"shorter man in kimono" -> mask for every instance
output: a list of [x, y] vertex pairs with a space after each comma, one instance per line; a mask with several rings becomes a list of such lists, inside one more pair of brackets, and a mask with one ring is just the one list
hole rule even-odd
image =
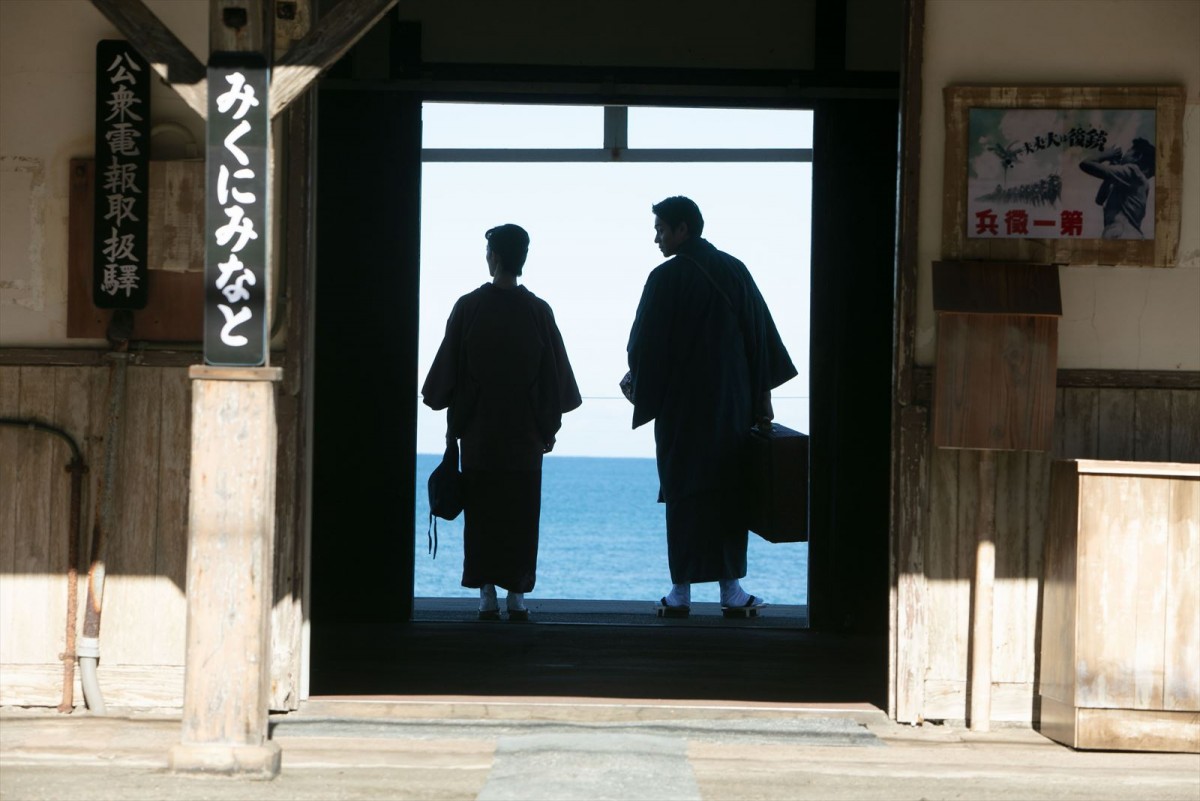
[[510, 620], [529, 620], [523, 597], [534, 589], [538, 556], [543, 455], [552, 451], [563, 414], [582, 405], [579, 390], [551, 307], [519, 283], [526, 262], [530, 240], [527, 232], [516, 224], [506, 224], [487, 230], [486, 262], [491, 281], [460, 297], [451, 310], [444, 336], [422, 388], [423, 402], [433, 410], [448, 409], [448, 438], [461, 438], [461, 464], [465, 488], [463, 586], [480, 590], [479, 619], [499, 620], [496, 587], [507, 589], [506, 609]]
[[672, 588], [660, 601], [660, 615], [684, 618], [690, 611], [691, 583], [719, 582], [722, 609], [754, 609], [765, 602], [742, 588], [739, 579], [745, 576], [748, 533], [744, 510], [743, 464], [752, 425], [774, 417], [769, 392], [797, 374], [761, 294], [745, 264], [701, 238], [704, 221], [694, 201], [677, 195], [653, 205], [655, 242], [668, 259], [650, 273], [641, 297], [627, 347], [634, 429], [654, 419], [660, 502], [665, 502], [668, 554]]

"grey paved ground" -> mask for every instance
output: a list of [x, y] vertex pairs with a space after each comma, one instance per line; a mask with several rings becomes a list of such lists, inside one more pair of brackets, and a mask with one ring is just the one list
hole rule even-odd
[[502, 706], [466, 700], [442, 705], [396, 703], [380, 705], [312, 704], [300, 713], [276, 719], [272, 736], [283, 748], [283, 772], [273, 781], [173, 775], [165, 768], [168, 749], [179, 740], [179, 721], [171, 718], [108, 718], [0, 709], [0, 798], [5, 801], [187, 799], [664, 799], [1050, 799], [1200, 801], [1200, 755], [1074, 752], [1022, 727], [981, 734], [950, 726], [907, 727], [890, 723], [881, 714], [856, 710], [722, 709], [625, 704], [508, 703]]

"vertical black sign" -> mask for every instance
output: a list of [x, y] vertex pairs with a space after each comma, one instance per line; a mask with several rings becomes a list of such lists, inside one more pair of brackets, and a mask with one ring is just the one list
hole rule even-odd
[[242, 54], [214, 54], [208, 69], [207, 172], [205, 236], [206, 240], [204, 360], [206, 364], [226, 366], [258, 366], [266, 363], [269, 265], [268, 153], [270, 124], [268, 102], [269, 72], [263, 60]]
[[141, 309], [146, 305], [148, 272], [147, 262], [150, 123], [150, 83], [152, 75], [148, 64], [129, 43], [121, 40], [104, 40], [97, 43], [96, 56], [95, 148], [93, 278], [93, 303], [101, 309]]

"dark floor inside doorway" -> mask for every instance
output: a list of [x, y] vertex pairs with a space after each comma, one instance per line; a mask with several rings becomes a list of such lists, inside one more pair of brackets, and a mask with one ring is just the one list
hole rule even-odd
[[470, 603], [417, 606], [413, 621], [393, 624], [313, 626], [311, 695], [320, 696], [438, 695], [572, 697], [823, 704], [870, 704], [883, 708], [886, 702], [887, 645], [883, 637], [808, 631], [804, 607], [767, 608], [758, 619], [725, 620], [716, 605], [696, 605], [689, 620], [656, 619], [651, 605], [644, 609], [597, 601], [583, 609], [576, 603], [545, 601], [532, 605], [532, 622], [477, 622]]

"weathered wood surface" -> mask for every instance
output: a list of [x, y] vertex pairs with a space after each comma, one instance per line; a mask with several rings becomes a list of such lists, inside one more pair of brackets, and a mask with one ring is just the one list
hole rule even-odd
[[1000, 450], [1050, 450], [1054, 418], [1054, 390], [1058, 321], [1057, 317], [1004, 314], [968, 314], [938, 312], [937, 364], [934, 392], [934, 443], [936, 447]]
[[927, 661], [923, 536], [928, 474], [928, 402], [917, 402], [914, 381], [914, 362], [919, 262], [918, 258], [920, 147], [921, 67], [923, 55], [924, 2], [908, 3], [902, 46], [906, 79], [901, 81], [896, 262], [895, 362], [893, 366], [891, 512], [890, 594], [892, 630], [889, 637], [888, 714], [901, 722], [917, 723], [922, 719], [924, 671]]
[[1026, 263], [1008, 263], [992, 261], [935, 261], [932, 266], [933, 282], [933, 306], [936, 311], [969, 314], [1030, 315], [1061, 317], [1062, 309], [1058, 270], [1054, 265]]
[[[124, 432], [119, 447], [115, 527], [108, 538], [107, 573], [101, 629], [100, 685], [108, 706], [181, 706], [186, 622], [185, 582], [191, 423], [191, 391], [186, 368], [134, 366], [128, 372]], [[58, 705], [62, 690], [62, 654], [65, 643], [70, 476], [64, 469], [72, 454], [60, 438], [22, 428], [0, 426], [0, 705]], [[33, 366], [0, 366], [0, 417], [32, 417], [65, 430], [75, 439], [88, 466], [81, 499], [82, 583], [86, 583], [87, 561], [106, 431], [108, 368], [101, 366]], [[285, 667], [273, 664], [273, 690], [287, 705], [273, 708], [294, 708], [299, 694], [300, 589], [303, 582], [295, 551], [290, 550], [291, 570], [277, 582], [275, 618], [285, 643], [276, 649]], [[293, 446], [279, 448], [280, 483], [290, 486], [297, 480]], [[289, 410], [280, 409], [280, 426], [294, 427]], [[83, 704], [82, 693], [76, 690], [73, 702]]]
[[[112, 710], [123, 709], [171, 709], [179, 706], [183, 691], [184, 669], [182, 665], [107, 665], [102, 662], [97, 668], [97, 683], [101, 687], [106, 705]], [[46, 707], [57, 706], [61, 698], [62, 670], [60, 665], [40, 664], [0, 663], [0, 673], [6, 698], [22, 699], [18, 701], [3, 700], [4, 705], [14, 704], [23, 706]], [[79, 671], [76, 670], [73, 695], [76, 708], [84, 706]]]
[[979, 506], [975, 519], [976, 534], [971, 605], [971, 630], [969, 724], [973, 731], [989, 731], [991, 718], [991, 695], [994, 630], [996, 507], [995, 452], [982, 451], [979, 460]]
[[[202, 379], [204, 368], [189, 369], [192, 385], [191, 470], [187, 578], [191, 591], [187, 611], [186, 661], [181, 740], [171, 759], [176, 769], [212, 758], [204, 756], [213, 746], [230, 748], [226, 761], [235, 767], [246, 760], [237, 756], [242, 748], [261, 749], [267, 745], [267, 714], [270, 679], [270, 619], [273, 597], [273, 582], [277, 438], [274, 401], [276, 369], [256, 369], [262, 381]], [[261, 756], [278, 770], [278, 750]]]
[[[292, 532], [291, 536], [277, 536], [275, 572], [275, 604], [272, 617], [272, 648], [271, 709], [297, 709], [302, 698], [308, 695], [308, 667], [304, 651], [306, 623], [304, 611], [308, 602], [305, 592], [311, 510], [310, 496], [312, 423], [313, 305], [310, 300], [315, 267], [313, 199], [305, 192], [288, 192], [284, 201], [286, 244], [284, 252], [287, 298], [286, 311], [287, 349], [283, 357], [283, 378], [278, 397], [280, 451], [278, 467], [277, 516], [280, 532]], [[314, 169], [315, 114], [313, 97], [305, 95], [296, 99], [283, 119], [288, 131], [282, 158], [288, 186], [309, 185]]]
[[[1055, 658], [1041, 659], [1037, 691], [1041, 694], [1045, 711], [1045, 699], [1052, 699], [1070, 708], [1074, 706], [1075, 635], [1077, 610], [1074, 590], [1078, 553], [1069, 538], [1053, 538], [1044, 545], [1044, 590], [1041, 613], [1041, 641], [1043, 650], [1054, 644]], [[1079, 523], [1078, 484], [1071, 481], [1072, 468], [1069, 462], [1057, 461], [1051, 466], [1051, 484], [1055, 488], [1051, 497], [1047, 525], [1057, 530], [1070, 531], [1077, 529]], [[1043, 717], [1043, 725], [1056, 725], [1056, 720]]]
[[1200, 724], [1200, 588], [1196, 580], [1200, 547], [1200, 464], [1161, 463], [1154, 465], [1117, 461], [1055, 461], [1051, 499], [1055, 510], [1046, 537], [1046, 601], [1042, 611], [1041, 677], [1037, 691], [1048, 716], [1041, 721], [1042, 732], [1073, 747], [1130, 750], [1200, 750], [1195, 731]]
[[1076, 712], [1076, 747], [1083, 749], [1200, 753], [1200, 712], [1181, 713], [1166, 711], [1118, 709], [1083, 709]]
[[927, 466], [929, 462], [927, 410], [920, 407], [906, 407], [899, 415], [899, 428], [894, 437], [899, 446], [897, 496], [893, 500], [894, 530], [906, 533], [895, 541], [893, 617], [893, 637], [889, 638], [889, 657], [892, 685], [890, 714], [900, 722], [920, 722], [924, 711], [924, 676], [929, 644], [928, 613], [925, 601], [927, 591], [923, 531], [923, 505], [904, 502], [908, 498], [923, 498], [927, 496]]
[[[970, 514], [960, 517], [959, 507], [976, 508], [976, 457], [967, 452], [933, 450], [928, 458], [928, 488], [915, 491], [929, 502], [918, 507], [926, 518], [921, 542], [911, 544], [897, 570], [903, 578], [910, 630], [927, 632], [911, 653], [928, 655], [915, 663], [904, 641], [908, 694], [911, 715], [965, 721], [970, 562], [960, 532], [973, 536]], [[67, 493], [68, 477], [62, 469], [69, 457], [65, 446], [36, 443], [47, 436], [0, 426], [0, 666], [0, 703], [24, 703], [8, 681], [13, 664], [45, 667], [48, 685], [39, 698], [59, 698], [65, 610], [65, 531], [50, 531], [62, 517], [44, 516], [40, 533], [33, 535], [39, 559], [63, 562], [32, 575], [16, 571], [18, 492], [22, 492], [26, 448], [55, 448], [34, 507], [58, 516], [67, 512], [49, 493]], [[1043, 540], [1048, 510], [1050, 457], [1044, 454], [1001, 454], [997, 466], [997, 644], [992, 687], [1027, 687], [1027, 703], [1014, 720], [1029, 722], [1036, 708], [1032, 690], [1037, 642], [1053, 634], [1040, 631], [1037, 620]], [[74, 351], [47, 352], [27, 366], [5, 366], [0, 350], [0, 416], [17, 416], [22, 410], [22, 387], [30, 393], [25, 408], [46, 403], [47, 381], [53, 375], [53, 421], [74, 432], [92, 470], [86, 477], [82, 529], [90, 533], [104, 419], [108, 369]], [[158, 526], [154, 548], [132, 575], [110, 571], [109, 589], [128, 581], [157, 583], [173, 609], [182, 608], [180, 551], [184, 546], [185, 480], [180, 471], [191, 447], [170, 447], [166, 440], [189, 430], [190, 422], [176, 412], [185, 401], [164, 399], [169, 392], [183, 391], [184, 369], [134, 365], [130, 372], [160, 369], [158, 411], [162, 441], [158, 446]], [[1160, 389], [1125, 389], [1133, 396], [1134, 454], [1139, 461], [1200, 461], [1200, 391], [1167, 385]], [[275, 659], [286, 658], [289, 668], [273, 665], [272, 704], [284, 709], [295, 703], [301, 629], [299, 615], [303, 554], [294, 551], [289, 558], [294, 572], [283, 575], [284, 555], [279, 554], [275, 617], [296, 621], [286, 634], [276, 630]], [[1054, 458], [1097, 458], [1100, 439], [1098, 389], [1084, 385], [1057, 390]], [[178, 652], [184, 619], [176, 613], [129, 615], [106, 607], [101, 634], [103, 668], [119, 668], [108, 646], [108, 634], [127, 626], [145, 633], [146, 646]], [[29, 635], [14, 610], [27, 606], [49, 607], [47, 628]], [[279, 431], [296, 431], [296, 405], [280, 401]], [[1168, 600], [1169, 625], [1186, 627], [1188, 608]], [[280, 447], [279, 480], [281, 488], [298, 465]], [[1194, 675], [1200, 655], [1181, 656], [1175, 676]], [[161, 698], [132, 688], [104, 686], [106, 694]], [[1173, 686], [1189, 705], [1186, 680], [1164, 678], [1164, 694]], [[996, 700], [992, 720], [1008, 720], [1005, 710], [1018, 707]], [[76, 367], [38, 367], [74, 359], [83, 363]], [[1166, 419], [1162, 432], [1149, 422]], [[154, 665], [147, 653], [138, 664]], [[179, 707], [178, 694], [166, 705]], [[301, 487], [292, 498], [302, 504]]]
[[[1164, 642], [1164, 599], [1162, 581], [1165, 577], [1166, 511], [1170, 489], [1168, 481], [1147, 481], [1124, 476], [1079, 477], [1078, 571], [1075, 578], [1078, 613], [1076, 624], [1076, 706], [1120, 708], [1161, 708], [1162, 696], [1162, 662]], [[1068, 536], [1068, 532], [1058, 531], [1056, 536]]]
[[[1053, 453], [998, 453], [996, 489], [996, 557], [993, 687], [1008, 686], [1007, 692], [1026, 692], [1025, 704], [1002, 703], [993, 707], [993, 721], [1032, 722], [1039, 711], [1033, 688], [1039, 669], [1039, 647], [1049, 638], [1061, 638], [1062, 631], [1042, 631], [1040, 613], [1060, 588], [1049, 581], [1041, 598], [1043, 546], [1050, 510], [1050, 466], [1053, 459], [1100, 459], [1102, 453], [1118, 453], [1141, 462], [1200, 462], [1200, 390], [1172, 388], [1171, 382], [1156, 390], [1085, 385], [1057, 389]], [[923, 718], [965, 721], [968, 715], [967, 681], [971, 579], [974, 564], [975, 514], [979, 504], [978, 453], [934, 448], [929, 459], [928, 520], [923, 547], [925, 592], [922, 602], [926, 639], [921, 643], [926, 652]], [[1180, 654], [1176, 675], [1190, 669], [1195, 677], [1200, 655]], [[1200, 625], [1187, 619], [1190, 609], [1168, 599], [1168, 609], [1174, 603], [1179, 622], [1174, 626]], [[1195, 559], [1186, 548], [1181, 558]], [[1137, 469], [1154, 471], [1152, 463]], [[1043, 673], [1042, 681], [1055, 679]]]
[[1200, 480], [1173, 484], [1170, 502], [1167, 551], [1170, 555], [1167, 573], [1165, 607], [1165, 638], [1176, 645], [1165, 654], [1163, 708], [1167, 710], [1200, 710], [1200, 601], [1197, 597], [1200, 592], [1200, 524]]
[[319, 19], [304, 38], [294, 44], [275, 64], [270, 91], [270, 112], [272, 119], [279, 114], [310, 87], [319, 75], [333, 65], [395, 5], [397, 0], [342, 0]]

